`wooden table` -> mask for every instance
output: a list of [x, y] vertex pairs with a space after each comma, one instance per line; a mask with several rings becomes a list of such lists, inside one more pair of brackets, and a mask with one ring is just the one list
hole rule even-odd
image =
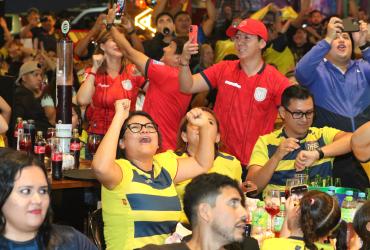
[[[64, 189], [79, 188], [99, 187], [100, 183], [96, 180], [77, 180], [64, 178], [61, 180], [54, 180], [50, 177], [51, 186], [52, 190]], [[91, 166], [91, 161], [84, 160], [80, 160], [80, 169], [84, 169], [92, 167]]]

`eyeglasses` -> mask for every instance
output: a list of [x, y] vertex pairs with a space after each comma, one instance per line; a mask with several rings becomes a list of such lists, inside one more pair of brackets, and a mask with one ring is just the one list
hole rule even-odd
[[315, 111], [314, 110], [306, 111], [308, 112], [303, 112], [299, 111], [295, 112], [290, 111], [287, 107], [284, 106], [284, 109], [290, 113], [292, 115], [293, 119], [301, 119], [304, 115], [306, 118], [307, 119], [311, 119], [314, 115]]
[[157, 126], [155, 124], [151, 123], [142, 124], [140, 123], [131, 123], [133, 124], [128, 124], [127, 127], [132, 133], [138, 133], [142, 131], [143, 127], [145, 127], [146, 131], [150, 133], [154, 133], [157, 132]]

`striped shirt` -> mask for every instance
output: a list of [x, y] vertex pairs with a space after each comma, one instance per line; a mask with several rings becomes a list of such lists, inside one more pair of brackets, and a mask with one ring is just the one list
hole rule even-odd
[[[296, 173], [294, 165], [296, 157], [301, 150], [315, 150], [315, 149], [332, 143], [336, 134], [342, 131], [329, 127], [318, 128], [314, 127], [310, 127], [305, 138], [299, 140], [300, 148], [287, 154], [279, 163], [276, 169], [264, 191], [271, 189], [285, 190], [286, 179], [293, 178]], [[283, 129], [279, 129], [269, 134], [260, 137], [254, 147], [249, 165], [250, 166], [255, 165], [264, 166], [276, 151], [282, 140], [288, 138]], [[332, 167], [334, 158], [326, 157], [316, 162], [310, 167], [307, 169], [310, 179], [314, 178], [317, 174], [324, 178], [328, 176], [332, 176]]]
[[116, 162], [121, 168], [123, 175], [122, 180], [112, 191], [102, 187], [102, 203], [104, 227], [104, 234], [107, 245], [107, 249], [115, 249], [119, 250], [140, 248], [148, 244], [163, 244], [165, 239], [173, 232], [180, 217], [181, 205], [174, 186], [173, 180], [177, 172], [177, 158], [169, 157], [164, 154], [158, 154], [154, 156], [153, 169], [151, 172], [145, 172], [137, 167], [129, 161], [124, 159], [117, 160]]

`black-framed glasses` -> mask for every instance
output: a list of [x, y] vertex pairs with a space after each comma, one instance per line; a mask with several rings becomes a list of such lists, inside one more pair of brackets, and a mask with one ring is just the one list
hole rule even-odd
[[298, 111], [294, 112], [290, 111], [287, 107], [284, 106], [284, 109], [290, 113], [292, 115], [293, 119], [299, 119], [303, 118], [304, 115], [307, 118], [305, 119], [309, 119], [313, 118], [315, 112], [316, 111], [312, 110], [305, 112]]
[[146, 131], [150, 133], [154, 133], [157, 132], [157, 126], [155, 124], [151, 123], [147, 123], [143, 124], [139, 123], [130, 123], [132, 124], [128, 124], [127, 127], [132, 133], [138, 133], [142, 131], [143, 127], [145, 127]]

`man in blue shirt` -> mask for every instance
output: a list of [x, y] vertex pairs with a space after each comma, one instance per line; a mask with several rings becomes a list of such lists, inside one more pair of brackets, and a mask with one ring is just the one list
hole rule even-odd
[[[360, 21], [360, 31], [352, 33], [353, 42], [361, 48], [364, 60], [351, 60], [353, 48], [351, 38], [349, 33], [343, 31], [343, 24], [341, 19], [333, 16], [328, 24], [326, 37], [311, 49], [299, 62], [296, 69], [296, 77], [300, 84], [307, 87], [314, 94], [316, 107], [316, 117], [313, 125], [317, 127], [330, 126], [348, 132], [352, 132], [364, 123], [370, 120], [370, 43], [366, 40], [367, 30], [367, 23]], [[334, 176], [342, 178], [342, 184], [345, 186], [363, 189], [369, 186], [369, 181], [364, 171], [352, 154], [335, 159], [334, 168]]]

